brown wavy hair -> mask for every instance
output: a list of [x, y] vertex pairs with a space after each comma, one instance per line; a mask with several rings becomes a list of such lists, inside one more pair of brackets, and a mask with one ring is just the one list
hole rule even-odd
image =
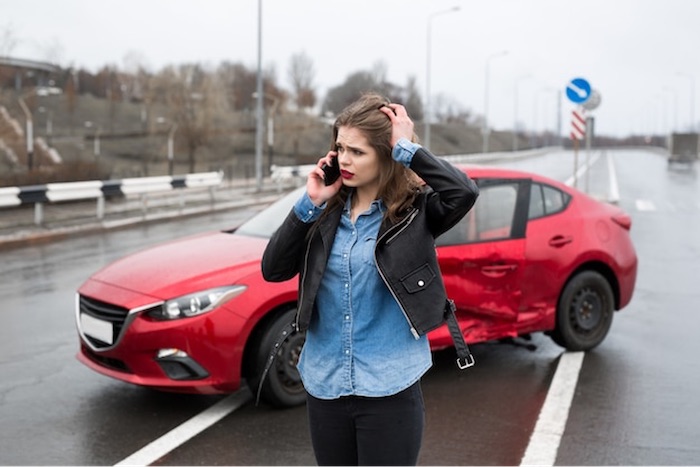
[[[333, 126], [331, 144], [331, 150], [336, 150], [336, 143], [340, 127], [351, 127], [360, 131], [366, 138], [371, 147], [377, 152], [380, 166], [379, 191], [378, 196], [387, 208], [385, 215], [394, 223], [401, 217], [401, 213], [411, 206], [421, 186], [420, 181], [414, 172], [393, 160], [391, 143], [392, 125], [390, 120], [384, 112], [379, 109], [390, 103], [387, 99], [376, 93], [366, 93], [359, 99], [348, 106], [338, 115]], [[332, 205], [345, 202], [350, 189], [343, 187], [337, 196], [328, 202]], [[412, 142], [417, 142], [419, 138], [414, 134], [412, 138]]]

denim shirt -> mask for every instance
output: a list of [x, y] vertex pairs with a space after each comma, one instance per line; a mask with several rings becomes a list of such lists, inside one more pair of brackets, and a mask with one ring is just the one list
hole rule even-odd
[[[410, 331], [410, 326], [400, 307], [381, 278], [375, 262], [374, 251], [385, 208], [381, 200], [375, 200], [367, 211], [360, 215], [353, 224], [350, 217], [351, 197], [348, 197], [335, 237], [326, 268], [316, 299], [315, 308], [298, 365], [305, 388], [312, 396], [322, 399], [333, 399], [349, 395], [380, 397], [396, 394], [416, 382], [432, 365], [429, 342], [425, 335], [416, 339]], [[311, 222], [317, 218], [324, 206], [316, 208], [306, 194], [295, 204], [295, 212], [302, 221]], [[408, 165], [417, 145], [401, 139], [393, 151], [394, 159]]]

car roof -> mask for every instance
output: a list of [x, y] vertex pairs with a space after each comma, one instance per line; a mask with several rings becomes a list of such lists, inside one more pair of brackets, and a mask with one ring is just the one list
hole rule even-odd
[[551, 178], [535, 173], [517, 169], [513, 169], [495, 166], [460, 163], [456, 163], [455, 166], [469, 175], [469, 177], [477, 179], [482, 178], [520, 179], [532, 179], [533, 181], [542, 182], [555, 186], [567, 192], [571, 191], [571, 188], [563, 183]]

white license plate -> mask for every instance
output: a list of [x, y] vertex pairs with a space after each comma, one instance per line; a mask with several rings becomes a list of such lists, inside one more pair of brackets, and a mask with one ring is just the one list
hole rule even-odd
[[113, 344], [113, 328], [112, 323], [98, 319], [86, 314], [81, 313], [80, 317], [81, 329], [84, 334], [88, 336], [108, 344]]

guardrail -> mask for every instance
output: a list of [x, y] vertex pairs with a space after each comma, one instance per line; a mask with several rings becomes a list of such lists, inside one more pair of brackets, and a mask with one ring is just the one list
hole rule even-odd
[[223, 179], [223, 171], [188, 174], [179, 176], [165, 176], [130, 178], [117, 180], [52, 183], [40, 185], [0, 188], [0, 208], [20, 206], [26, 204], [34, 204], [34, 223], [42, 226], [44, 219], [43, 211], [45, 203], [54, 203], [95, 199], [97, 203], [96, 208], [96, 216], [99, 220], [104, 218], [106, 197], [141, 195], [142, 210], [146, 211], [148, 194], [189, 188], [208, 188], [212, 201], [214, 201], [214, 188], [220, 185]]
[[[537, 156], [557, 148], [547, 147], [527, 150], [498, 152], [466, 154], [462, 155], [446, 155], [438, 157], [454, 164], [482, 164], [505, 160], [514, 160]], [[315, 164], [308, 164], [304, 165], [286, 166], [271, 165], [271, 180], [277, 184], [278, 190], [281, 190], [284, 184], [294, 184], [298, 186], [305, 180], [309, 173], [315, 166]]]

